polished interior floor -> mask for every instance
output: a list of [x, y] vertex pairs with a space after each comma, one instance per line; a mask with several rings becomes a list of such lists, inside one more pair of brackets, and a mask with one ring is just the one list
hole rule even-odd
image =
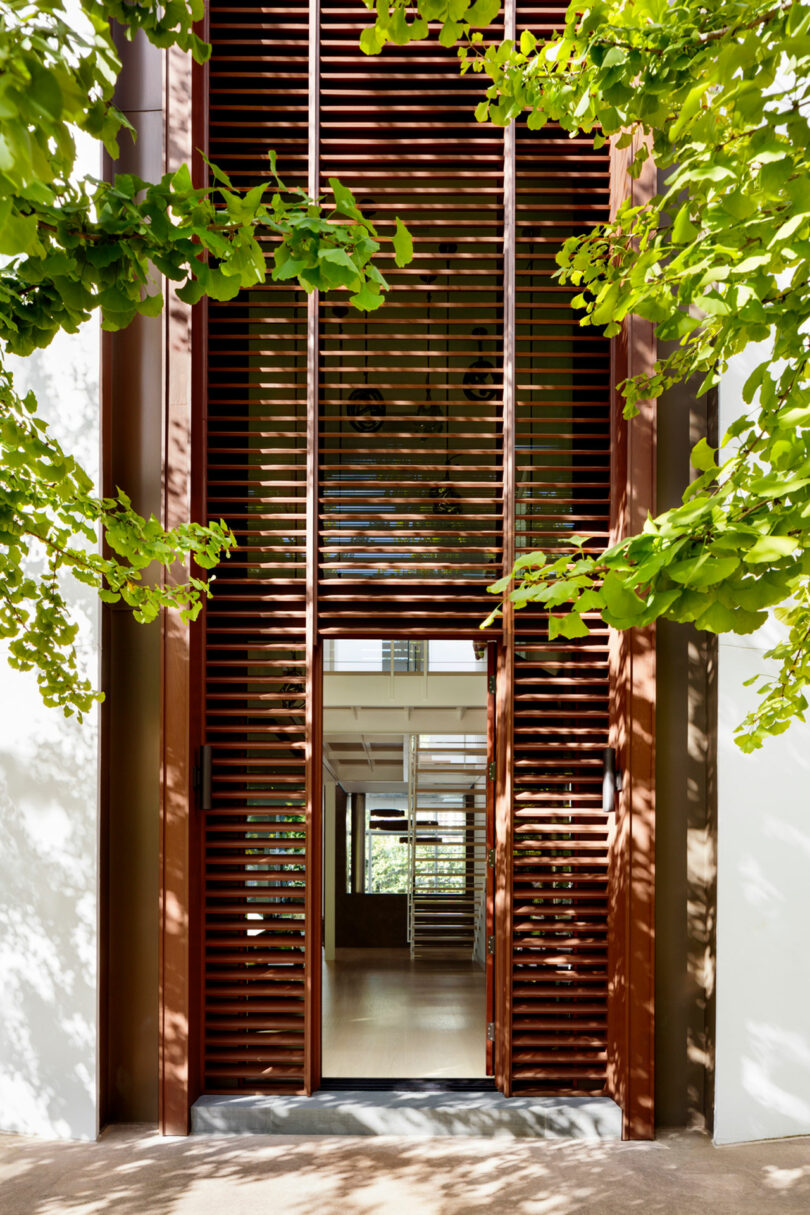
[[480, 1078], [485, 1076], [486, 1025], [485, 980], [484, 970], [471, 962], [411, 960], [409, 950], [337, 949], [335, 961], [323, 964], [323, 1077], [331, 1078]]

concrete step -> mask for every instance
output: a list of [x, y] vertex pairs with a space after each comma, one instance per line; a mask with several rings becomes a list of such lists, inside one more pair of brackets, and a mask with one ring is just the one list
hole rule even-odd
[[503, 1097], [500, 1093], [369, 1091], [322, 1091], [310, 1097], [268, 1096], [203, 1096], [192, 1106], [192, 1134], [257, 1134], [323, 1136], [456, 1136], [513, 1139], [534, 1138], [610, 1140], [621, 1139], [621, 1111], [609, 1098]]

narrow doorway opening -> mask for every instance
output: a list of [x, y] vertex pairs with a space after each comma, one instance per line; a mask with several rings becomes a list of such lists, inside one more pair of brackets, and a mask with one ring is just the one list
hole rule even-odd
[[411, 1080], [437, 1083], [484, 1080], [491, 1071], [491, 1051], [488, 1047], [491, 905], [488, 848], [491, 820], [488, 654], [485, 646], [463, 640], [334, 640], [325, 643], [323, 747], [324, 761], [324, 928], [322, 1050], [324, 1082]]

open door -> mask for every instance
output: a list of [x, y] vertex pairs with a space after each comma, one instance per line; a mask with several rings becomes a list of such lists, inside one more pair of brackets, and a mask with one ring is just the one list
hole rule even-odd
[[326, 916], [332, 948], [323, 965], [323, 1086], [379, 1087], [382, 1081], [491, 1089], [493, 1053], [487, 1026], [494, 1020], [492, 956], [487, 949], [493, 933], [493, 886], [487, 856], [494, 843], [492, 762], [494, 739], [492, 664], [487, 645], [472, 639], [385, 639], [329, 638], [325, 646], [323, 712], [324, 768], [326, 787], [342, 791], [342, 805], [336, 797], [331, 857], [324, 867]]

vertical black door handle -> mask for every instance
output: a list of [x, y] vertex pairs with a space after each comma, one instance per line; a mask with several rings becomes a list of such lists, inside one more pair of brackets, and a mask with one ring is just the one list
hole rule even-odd
[[200, 749], [200, 806], [203, 811], [212, 810], [212, 747], [204, 744]]
[[616, 752], [614, 748], [608, 747], [603, 750], [602, 810], [606, 814], [612, 813], [614, 809], [617, 784], [616, 779]]

